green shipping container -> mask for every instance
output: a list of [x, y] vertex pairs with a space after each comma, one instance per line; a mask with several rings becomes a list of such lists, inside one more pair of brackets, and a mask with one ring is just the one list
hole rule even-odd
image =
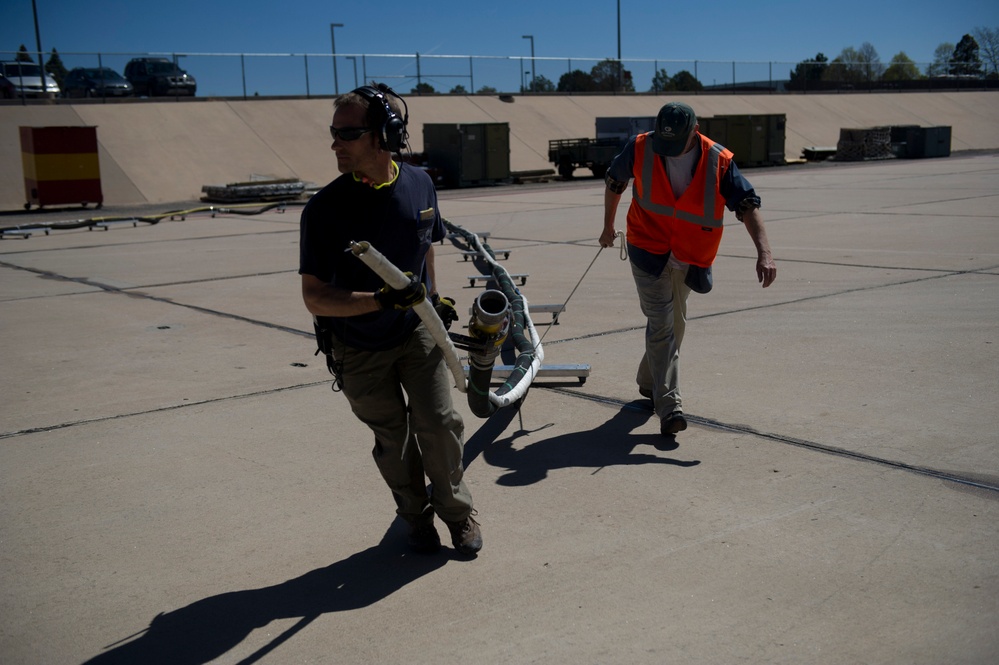
[[698, 119], [701, 133], [734, 152], [736, 164], [741, 167], [752, 166], [781, 165], [785, 163], [785, 140], [786, 114], [763, 114], [759, 115], [725, 115]]
[[428, 167], [438, 170], [442, 175], [443, 185], [447, 187], [460, 187], [491, 184], [509, 180], [510, 174], [509, 125], [505, 123], [479, 123], [475, 124], [424, 124], [423, 129], [424, 151], [426, 155]]
[[950, 155], [951, 149], [951, 126], [934, 126], [932, 127], [913, 127], [907, 128], [905, 141], [906, 145], [904, 156], [908, 158], [925, 158], [946, 157]]

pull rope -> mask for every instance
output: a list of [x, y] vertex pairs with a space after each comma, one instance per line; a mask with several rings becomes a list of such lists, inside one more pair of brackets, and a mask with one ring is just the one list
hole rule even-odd
[[[594, 257], [589, 264], [563, 304], [563, 308], [567, 305], [596, 261], [604, 247], [601, 246]], [[624, 233], [621, 231], [617, 231], [614, 238], [621, 238], [621, 260], [627, 260], [627, 251], [626, 244], [624, 240]], [[549, 326], [538, 342], [539, 346], [553, 326]]]

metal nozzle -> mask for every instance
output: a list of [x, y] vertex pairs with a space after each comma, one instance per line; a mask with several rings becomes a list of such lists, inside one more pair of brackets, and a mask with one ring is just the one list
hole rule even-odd
[[479, 337], [492, 337], [505, 328], [504, 324], [509, 318], [509, 303], [505, 295], [500, 291], [491, 289], [485, 291], [477, 297], [473, 304], [472, 318], [469, 325], [470, 332]]

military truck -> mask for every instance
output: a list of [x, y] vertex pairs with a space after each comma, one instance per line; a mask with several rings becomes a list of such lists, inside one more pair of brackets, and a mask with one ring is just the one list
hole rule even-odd
[[[701, 133], [735, 152], [735, 160], [739, 168], [785, 164], [786, 114], [760, 114], [756, 115], [726, 115], [698, 118]], [[596, 117], [596, 139], [565, 139], [549, 141], [549, 160], [557, 166], [559, 175], [566, 179], [572, 178], [575, 168], [588, 167], [595, 176], [603, 177], [611, 162], [632, 136], [654, 130], [656, 116], [642, 117]]]
[[563, 179], [571, 179], [576, 168], [588, 168], [595, 177], [602, 178], [614, 157], [620, 152], [621, 144], [617, 139], [604, 139], [575, 138], [549, 140], [548, 160], [555, 165], [558, 173]]
[[588, 168], [595, 177], [602, 178], [613, 159], [620, 152], [631, 136], [652, 130], [655, 122], [656, 117], [596, 117], [596, 138], [555, 139], [549, 141], [548, 160], [555, 165], [559, 175], [564, 179], [571, 179], [576, 168]]

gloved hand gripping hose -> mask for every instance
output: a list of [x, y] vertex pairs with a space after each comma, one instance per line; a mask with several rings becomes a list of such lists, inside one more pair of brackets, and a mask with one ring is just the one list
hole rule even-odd
[[[454, 378], [456, 386], [460, 392], [467, 392], [467, 387], [462, 364], [455, 348], [444, 326], [431, 303], [426, 298], [412, 307], [413, 311], [418, 315], [442, 352], [446, 363]], [[405, 289], [410, 283], [410, 278], [390, 262], [367, 242], [352, 242], [350, 244], [350, 251], [371, 269], [393, 289]]]

